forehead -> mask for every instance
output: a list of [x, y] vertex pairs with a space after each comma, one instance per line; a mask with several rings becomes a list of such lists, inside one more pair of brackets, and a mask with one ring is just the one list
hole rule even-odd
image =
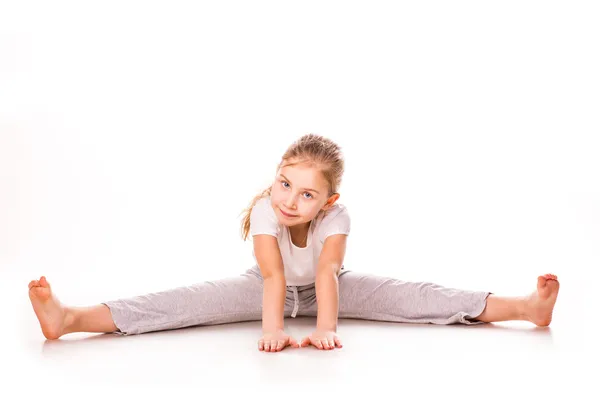
[[297, 164], [299, 165], [287, 166], [280, 168], [279, 173], [284, 175], [298, 185], [306, 187], [318, 189], [318, 188], [322, 187], [325, 183], [324, 179], [321, 174], [316, 168], [304, 165]]

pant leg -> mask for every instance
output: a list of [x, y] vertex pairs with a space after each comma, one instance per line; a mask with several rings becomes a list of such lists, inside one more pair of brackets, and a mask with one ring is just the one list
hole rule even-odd
[[[446, 287], [431, 282], [409, 282], [390, 277], [380, 276], [348, 270], [343, 270], [338, 277], [339, 297], [338, 318], [348, 318], [395, 322], [418, 323], [427, 323], [445, 325], [460, 323], [469, 325], [485, 323], [474, 318], [482, 313], [485, 307], [487, 297], [493, 292], [464, 290]], [[317, 316], [317, 302], [311, 298], [299, 315]]]
[[[263, 279], [257, 265], [238, 276], [203, 282], [162, 291], [121, 299], [103, 302], [110, 309], [114, 322], [118, 329], [116, 334], [125, 335], [139, 334], [152, 331], [175, 329], [198, 325], [213, 325], [245, 321], [262, 320]], [[290, 306], [286, 302], [288, 314], [291, 313]]]

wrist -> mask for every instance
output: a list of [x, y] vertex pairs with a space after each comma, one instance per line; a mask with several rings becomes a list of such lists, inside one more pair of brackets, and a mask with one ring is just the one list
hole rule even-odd
[[284, 327], [274, 326], [263, 326], [262, 331], [263, 333], [272, 332], [284, 331]]
[[326, 331], [330, 331], [337, 332], [337, 324], [331, 324], [317, 323], [316, 329], [319, 330]]

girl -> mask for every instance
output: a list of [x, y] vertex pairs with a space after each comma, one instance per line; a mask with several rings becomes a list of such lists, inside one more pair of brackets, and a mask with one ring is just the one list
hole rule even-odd
[[[29, 297], [45, 338], [56, 339], [71, 332], [101, 332], [128, 335], [200, 325], [222, 324], [243, 321], [262, 320], [262, 336], [258, 342], [258, 350], [272, 352], [288, 347], [314, 347], [327, 350], [342, 346], [337, 330], [337, 317], [396, 322], [446, 324], [460, 323], [470, 325], [496, 321], [525, 320], [540, 326], [549, 326], [559, 287], [557, 276], [550, 274], [539, 276], [536, 290], [523, 297], [501, 297], [490, 292], [453, 289], [426, 282], [408, 282], [393, 278], [346, 270], [343, 264], [347, 237], [350, 231], [350, 217], [346, 207], [336, 202], [340, 196], [338, 192], [344, 169], [344, 161], [339, 146], [328, 139], [312, 133], [302, 137], [290, 146], [277, 168], [273, 184], [253, 199], [242, 221], [243, 241], [251, 234], [253, 241], [253, 254], [256, 264], [240, 275], [128, 298], [114, 300], [87, 307], [64, 306], [52, 291], [50, 285], [44, 276], [29, 283]], [[316, 316], [316, 329], [299, 343], [284, 332], [284, 317]]]

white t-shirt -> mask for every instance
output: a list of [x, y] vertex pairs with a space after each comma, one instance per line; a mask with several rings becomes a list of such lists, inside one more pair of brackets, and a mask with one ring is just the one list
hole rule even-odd
[[[306, 247], [302, 248], [298, 247], [292, 243], [289, 229], [285, 224], [280, 224], [271, 203], [270, 195], [259, 199], [252, 209], [250, 217], [250, 235], [268, 234], [277, 238], [284, 266], [285, 277], [287, 286], [300, 286], [314, 283], [316, 278], [316, 270], [325, 239], [329, 236], [335, 234], [350, 234], [350, 217], [347, 209], [343, 204], [335, 203], [325, 214], [321, 214], [311, 221], [308, 233]], [[253, 249], [253, 256], [256, 262], [256, 256]]]

